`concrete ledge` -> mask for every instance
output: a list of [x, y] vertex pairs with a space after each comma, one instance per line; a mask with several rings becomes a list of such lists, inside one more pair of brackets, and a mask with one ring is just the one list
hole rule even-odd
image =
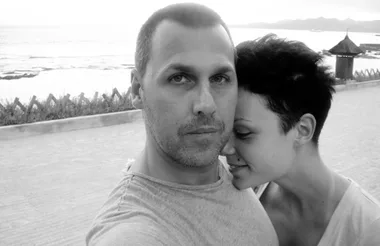
[[361, 88], [372, 87], [380, 85], [380, 80], [372, 80], [374, 81], [360, 82], [355, 82], [351, 83], [349, 82], [346, 84], [342, 85], [338, 85], [334, 86], [336, 91], [336, 92], [348, 90], [357, 89]]
[[[50, 133], [54, 133], [71, 131], [92, 128], [122, 124], [134, 121], [142, 118], [141, 109], [121, 112], [97, 115], [70, 118], [59, 120], [40, 122], [29, 124], [16, 125], [0, 127], [0, 141], [33, 136]], [[334, 86], [337, 92], [342, 91], [376, 86], [380, 85], [380, 80], [373, 80], [375, 81], [361, 82], [356, 82], [352, 83], [349, 80], [347, 84]]]
[[134, 121], [142, 117], [141, 110], [133, 110], [129, 111], [119, 112], [106, 114], [86, 116], [70, 118], [58, 120], [39, 122], [27, 124], [6, 126], [0, 127], [0, 140], [8, 140], [39, 135], [43, 134], [52, 133], [64, 132], [84, 129], [108, 126], [127, 123]]

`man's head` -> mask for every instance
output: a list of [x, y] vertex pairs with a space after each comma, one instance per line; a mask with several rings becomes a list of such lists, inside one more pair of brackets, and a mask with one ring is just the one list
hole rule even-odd
[[211, 27], [220, 25], [224, 28], [232, 43], [232, 39], [226, 25], [217, 13], [210, 9], [202, 5], [187, 3], [177, 4], [170, 5], [153, 13], [147, 21], [143, 25], [140, 30], [137, 40], [135, 56], [135, 64], [136, 68], [142, 76], [144, 76], [148, 62], [151, 58], [153, 37], [158, 26], [164, 21], [168, 21], [183, 25], [183, 26], [194, 29]]
[[278, 38], [274, 34], [269, 34], [262, 38], [252, 41], [243, 42], [237, 46], [237, 54], [238, 58], [236, 67], [238, 79], [238, 87], [247, 91], [259, 95], [265, 99], [267, 107], [279, 116], [283, 133], [286, 133], [298, 123], [303, 115], [310, 114], [315, 118], [316, 122], [314, 133], [312, 138], [312, 142], [317, 145], [319, 137], [330, 108], [332, 99], [332, 95], [335, 91], [333, 86], [335, 81], [333, 76], [328, 71], [328, 67], [321, 64], [323, 56], [313, 51], [301, 42], [287, 40]]
[[132, 99], [135, 107], [143, 109], [148, 138], [158, 149], [175, 162], [187, 166], [206, 166], [215, 162], [221, 149], [228, 139], [232, 126], [237, 97], [237, 84], [234, 63], [235, 56], [234, 47], [229, 32], [221, 18], [212, 10], [203, 6], [195, 4], [175, 4], [159, 10], [152, 15], [142, 27], [138, 36], [135, 61], [136, 67], [132, 74]]

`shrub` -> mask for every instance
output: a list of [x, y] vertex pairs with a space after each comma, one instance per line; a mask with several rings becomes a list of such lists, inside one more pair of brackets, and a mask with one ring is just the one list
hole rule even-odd
[[6, 101], [4, 106], [0, 104], [0, 126], [30, 123], [42, 121], [61, 119], [73, 117], [99, 114], [124, 111], [133, 109], [133, 107], [129, 97], [130, 91], [129, 89], [127, 93], [120, 94], [115, 87], [112, 94], [110, 95], [103, 94], [102, 97], [98, 97], [98, 93], [95, 93], [95, 95], [91, 100], [85, 97], [83, 93], [78, 96], [71, 99], [69, 94], [56, 99], [51, 93], [46, 100], [39, 102], [34, 95], [29, 104], [22, 104], [17, 97], [13, 102]]

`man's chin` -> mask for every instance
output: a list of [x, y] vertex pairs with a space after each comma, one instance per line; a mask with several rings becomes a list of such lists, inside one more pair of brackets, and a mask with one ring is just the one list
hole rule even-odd
[[211, 148], [215, 148], [216, 143], [219, 143], [221, 139], [219, 135], [215, 134], [193, 134], [191, 135], [187, 135], [184, 139], [184, 146], [185, 146], [190, 149], [195, 149], [198, 151], [202, 151], [207, 150]]
[[220, 152], [215, 149], [206, 149], [208, 150], [202, 149], [195, 149], [192, 151], [187, 153], [188, 158], [187, 159], [192, 163], [191, 166], [198, 167], [205, 167], [211, 165], [212, 165], [218, 162], [219, 153]]

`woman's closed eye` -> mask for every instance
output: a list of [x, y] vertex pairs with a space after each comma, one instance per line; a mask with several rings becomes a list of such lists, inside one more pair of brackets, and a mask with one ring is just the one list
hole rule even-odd
[[248, 137], [253, 133], [249, 131], [239, 131], [234, 129], [234, 134], [237, 138], [242, 139], [244, 139]]

